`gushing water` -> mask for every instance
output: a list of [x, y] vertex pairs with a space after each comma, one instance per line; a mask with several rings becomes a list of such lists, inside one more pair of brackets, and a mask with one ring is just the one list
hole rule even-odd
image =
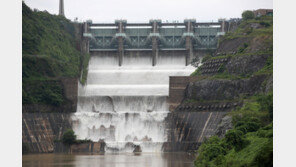
[[185, 66], [185, 60], [184, 56], [167, 56], [159, 57], [156, 66], [152, 66], [152, 61], [150, 57], [145, 56], [125, 57], [123, 66], [119, 67], [117, 57], [107, 56], [92, 56], [89, 63], [89, 69], [86, 86], [79, 85], [77, 112], [72, 116], [73, 124], [73, 128], [79, 139], [90, 139], [94, 141], [104, 140], [107, 145], [107, 151], [132, 151], [132, 145], [140, 145], [143, 152], [157, 152], [161, 151], [162, 144], [167, 141], [166, 126], [165, 128], [164, 120], [168, 113], [167, 98], [169, 90], [169, 76], [186, 76], [192, 73], [195, 69], [191, 66]]

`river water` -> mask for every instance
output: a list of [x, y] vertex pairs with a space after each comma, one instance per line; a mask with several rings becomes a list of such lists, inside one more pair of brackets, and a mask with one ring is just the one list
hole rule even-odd
[[132, 153], [120, 153], [116, 154], [94, 155], [57, 154], [38, 154], [22, 155], [22, 163], [23, 167], [46, 166], [55, 166], [60, 167], [58, 166], [69, 167], [193, 167], [194, 156], [186, 153], [142, 153], [137, 155]]

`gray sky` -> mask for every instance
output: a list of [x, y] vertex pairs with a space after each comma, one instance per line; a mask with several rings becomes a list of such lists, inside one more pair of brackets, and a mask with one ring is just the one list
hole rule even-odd
[[[73, 20], [76, 16], [80, 21], [90, 19], [94, 22], [114, 22], [115, 19], [127, 19], [128, 22], [149, 22], [150, 19], [162, 19], [163, 22], [167, 21], [177, 20], [180, 22], [187, 18], [195, 18], [198, 22], [203, 21], [216, 21], [220, 18], [232, 18], [241, 17], [241, 13], [245, 10], [250, 10], [262, 8], [273, 8], [273, 0], [64, 0], [65, 12], [66, 18]], [[29, 7], [38, 9], [42, 11], [45, 10], [53, 14], [58, 14], [59, 4], [59, 0], [25, 0], [25, 2]]]

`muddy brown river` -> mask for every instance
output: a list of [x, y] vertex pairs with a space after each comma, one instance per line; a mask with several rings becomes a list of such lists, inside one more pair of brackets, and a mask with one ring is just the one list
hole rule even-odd
[[80, 155], [58, 154], [31, 154], [22, 156], [22, 161], [23, 167], [51, 166], [76, 167], [193, 167], [194, 156], [186, 153], [142, 153], [138, 155], [131, 153], [121, 153], [117, 154], [93, 155]]

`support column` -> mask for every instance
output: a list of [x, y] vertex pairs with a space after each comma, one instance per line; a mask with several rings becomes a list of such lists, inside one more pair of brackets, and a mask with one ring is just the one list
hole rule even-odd
[[118, 52], [119, 66], [122, 66], [124, 54], [124, 39], [126, 35], [125, 35], [124, 31], [126, 23], [126, 20], [116, 20], [115, 23], [118, 27], [118, 30], [116, 36], [118, 43]]
[[90, 25], [91, 27], [92, 22], [93, 21], [89, 20], [83, 23], [83, 38], [82, 51], [85, 53], [89, 53], [89, 43], [91, 36], [90, 29]]
[[150, 20], [150, 24], [152, 24], [152, 33], [151, 31], [150, 35], [152, 39], [152, 66], [155, 66], [157, 63], [159, 49], [158, 44], [159, 32], [159, 28], [161, 24], [161, 20]]
[[218, 20], [221, 25], [221, 32], [226, 32], [226, 28], [225, 21], [227, 19], [220, 19]]
[[187, 30], [185, 34], [184, 32], [184, 35], [186, 39], [186, 49], [187, 53], [185, 58], [186, 62], [186, 66], [190, 64], [191, 60], [193, 57], [193, 48], [192, 39], [194, 36], [194, 23], [197, 21], [194, 19], [186, 19], [185, 18], [184, 23], [186, 27], [186, 31]]

